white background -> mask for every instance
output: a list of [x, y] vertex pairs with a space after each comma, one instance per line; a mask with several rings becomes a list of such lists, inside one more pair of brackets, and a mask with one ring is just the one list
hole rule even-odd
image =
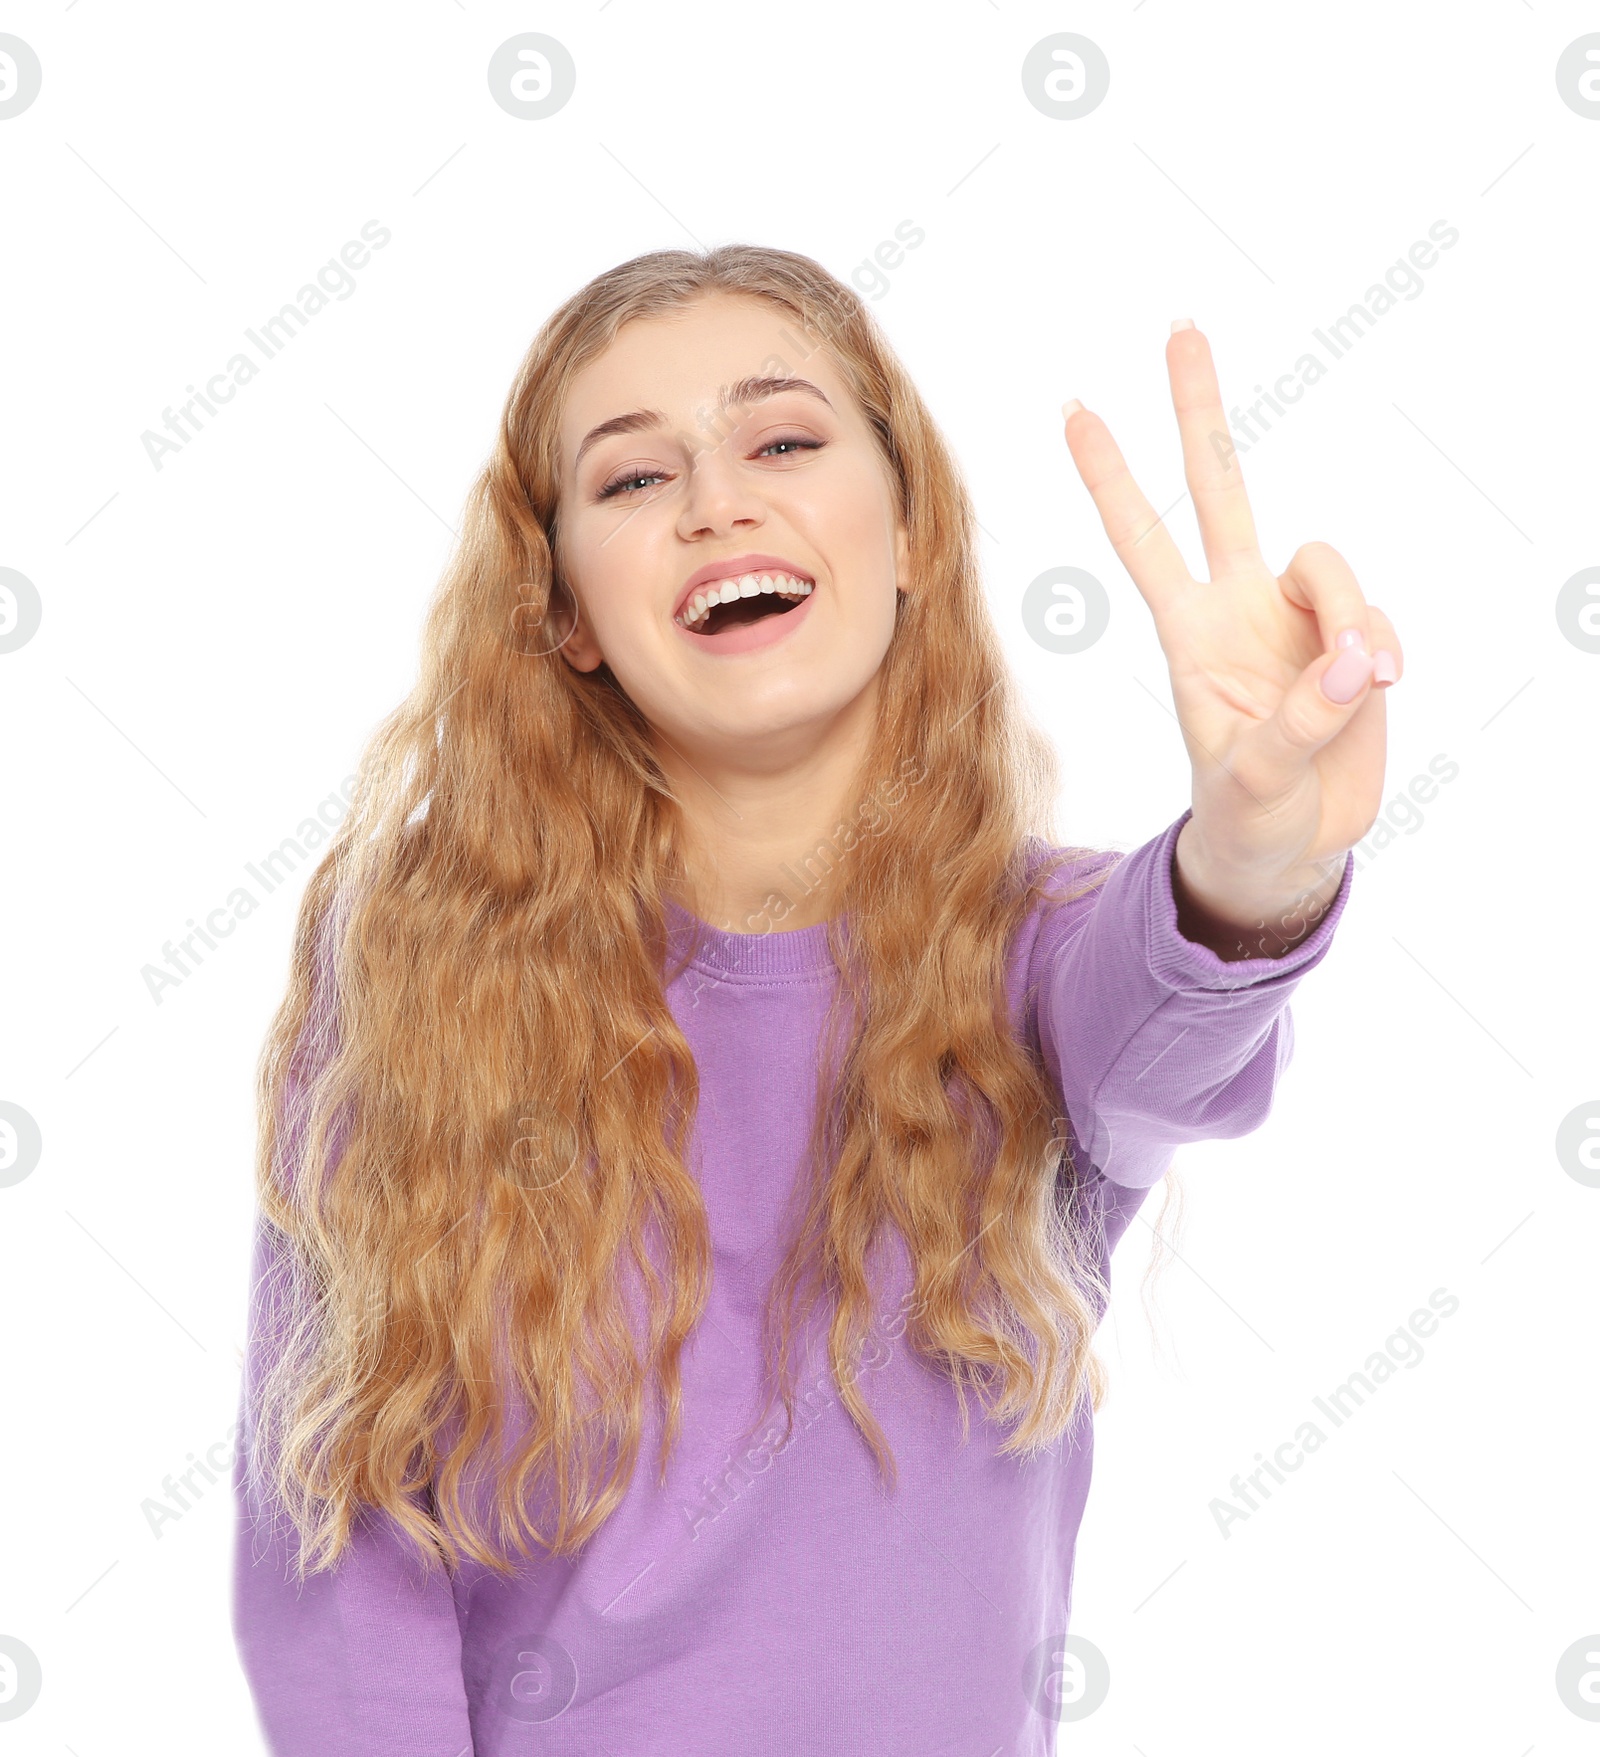
[[[5, 326], [2, 565], [26, 574], [44, 602], [38, 636], [1, 660], [10, 932], [0, 1093], [42, 1128], [39, 1168], [0, 1195], [6, 1416], [0, 1628], [40, 1656], [45, 1689], [0, 1749], [88, 1757], [261, 1750], [227, 1620], [231, 1503], [223, 1482], [154, 1536], [142, 1504], [232, 1427], [243, 1338], [257, 1050], [283, 987], [302, 869], [158, 1005], [140, 973], [336, 789], [414, 675], [419, 625], [517, 363], [540, 320], [595, 272], [649, 249], [745, 239], [802, 251], [849, 279], [903, 220], [927, 234], [893, 271], [858, 280], [969, 474], [996, 623], [1063, 760], [1062, 838], [1132, 849], [1188, 804], [1186, 765], [1150, 615], [1110, 551], [1064, 447], [1058, 406], [1074, 395], [1105, 415], [1158, 510], [1184, 493], [1162, 353], [1171, 318], [1191, 314], [1211, 338], [1229, 404], [1280, 373], [1441, 219], [1461, 238], [1243, 461], [1266, 556], [1277, 565], [1313, 537], [1336, 545], [1401, 633], [1407, 674], [1389, 694], [1389, 799], [1443, 752], [1461, 771], [1358, 875], [1334, 948], [1293, 1000], [1298, 1052], [1258, 1133], [1179, 1152], [1189, 1219], [1149, 1329], [1139, 1293], [1159, 1191], [1117, 1252], [1118, 1300], [1099, 1342], [1113, 1375], [1077, 1566], [1074, 1629], [1108, 1656], [1112, 1694], [1063, 1746], [1096, 1757], [1232, 1752], [1592, 1753], [1599, 1730], [1557, 1698], [1557, 1658], [1600, 1627], [1594, 1404], [1600, 1199], [1557, 1160], [1560, 1120], [1600, 1098], [1593, 1002], [1599, 658], [1564, 637], [1554, 610], [1561, 582], [1597, 563], [1594, 321], [1600, 127], [1559, 100], [1555, 61], [1600, 15], [1556, 0], [1418, 6], [1135, 4], [494, 5], [485, 0], [229, 7], [16, 3], [1, 20], [43, 63], [39, 100], [0, 127]], [[355, 282], [158, 472], [140, 440], [372, 219], [393, 232]], [[1223, 1538], [1211, 1507], [1442, 1287], [1460, 1308], [1291, 1481]], [[573, 100], [547, 121], [518, 121], [491, 102], [484, 72], [497, 45], [527, 29], [557, 36], [579, 69]], [[1049, 120], [1025, 99], [1019, 70], [1033, 44], [1062, 29], [1093, 38], [1111, 64], [1109, 97], [1079, 121]], [[1071, 658], [1043, 652], [1020, 622], [1026, 584], [1060, 565], [1087, 568], [1111, 594], [1107, 635]], [[1200, 567], [1188, 502], [1171, 524]]]

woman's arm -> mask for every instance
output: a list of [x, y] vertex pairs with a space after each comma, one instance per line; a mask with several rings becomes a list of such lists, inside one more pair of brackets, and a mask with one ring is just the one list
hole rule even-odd
[[282, 1507], [267, 1490], [253, 1483], [260, 1376], [280, 1335], [287, 1264], [279, 1234], [257, 1216], [246, 1365], [234, 1477], [236, 1520], [232, 1627], [271, 1757], [471, 1757], [472, 1741], [462, 1674], [460, 1632], [449, 1578], [437, 1569], [430, 1580], [387, 1518], [359, 1524], [334, 1570], [295, 1583], [289, 1566], [298, 1546]]
[[[267, 1482], [259, 1440], [262, 1375], [280, 1353], [288, 1327], [291, 1260], [287, 1239], [257, 1209], [254, 1231], [239, 1439], [233, 1476], [236, 1526], [232, 1595], [235, 1640], [271, 1757], [472, 1757], [472, 1740], [462, 1673], [460, 1631], [449, 1578], [437, 1567], [429, 1577], [388, 1516], [366, 1516], [333, 1569], [297, 1583], [290, 1567], [299, 1545], [285, 1510]], [[311, 1081], [335, 1052], [338, 1040], [331, 942], [326, 927], [319, 938], [313, 1005], [290, 1069], [283, 1105], [285, 1174], [299, 1174], [304, 1141], [304, 1101]], [[334, 1128], [333, 1156], [342, 1149], [342, 1131]]]
[[1256, 1129], [1269, 1113], [1276, 1080], [1294, 1050], [1289, 998], [1304, 973], [1324, 957], [1348, 897], [1353, 869], [1347, 861], [1337, 892], [1315, 924], [1279, 955], [1225, 957], [1181, 932], [1173, 873], [1177, 841], [1192, 813], [1187, 811], [1160, 835], [1114, 862], [1109, 876], [1086, 896], [1046, 911], [1034, 946], [1029, 981], [1036, 991], [1039, 1040], [1046, 1066], [1055, 1076], [1083, 1156], [1114, 1183], [1140, 1189], [1160, 1180], [1181, 1142], [1241, 1136]]

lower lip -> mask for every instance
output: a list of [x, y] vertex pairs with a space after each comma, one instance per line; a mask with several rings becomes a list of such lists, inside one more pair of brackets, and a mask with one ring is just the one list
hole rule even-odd
[[789, 611], [771, 614], [733, 628], [716, 636], [697, 634], [674, 621], [673, 627], [700, 650], [712, 656], [740, 654], [769, 647], [787, 638], [805, 619], [818, 589], [813, 585], [812, 591]]

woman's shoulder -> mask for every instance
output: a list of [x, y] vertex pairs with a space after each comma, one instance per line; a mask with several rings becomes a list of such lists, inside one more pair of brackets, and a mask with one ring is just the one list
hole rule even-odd
[[1012, 973], [1031, 989], [1041, 974], [1078, 936], [1097, 906], [1107, 880], [1125, 857], [1124, 851], [1055, 842], [1033, 835], [1020, 848], [1020, 875], [1026, 902], [1018, 919]]
[[1029, 991], [1078, 946], [1092, 919], [1113, 937], [1140, 937], [1139, 921], [1145, 904], [1140, 883], [1107, 885], [1129, 857], [1129, 850], [1056, 842], [1036, 836], [1025, 842], [1022, 852], [1027, 895], [1014, 948], [1017, 972]]
[[1022, 864], [1025, 881], [1034, 895], [1034, 909], [1055, 909], [1092, 897], [1126, 855], [1127, 851], [1072, 844], [1057, 844], [1033, 835], [1022, 846]]

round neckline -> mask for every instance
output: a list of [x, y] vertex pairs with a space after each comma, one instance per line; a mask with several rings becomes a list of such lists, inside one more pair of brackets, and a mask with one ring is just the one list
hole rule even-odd
[[836, 973], [828, 941], [830, 922], [825, 920], [806, 927], [757, 933], [742, 933], [716, 928], [668, 897], [663, 899], [672, 949], [677, 955], [694, 942], [695, 950], [687, 966], [722, 979], [764, 980], [774, 977], [806, 977]]

